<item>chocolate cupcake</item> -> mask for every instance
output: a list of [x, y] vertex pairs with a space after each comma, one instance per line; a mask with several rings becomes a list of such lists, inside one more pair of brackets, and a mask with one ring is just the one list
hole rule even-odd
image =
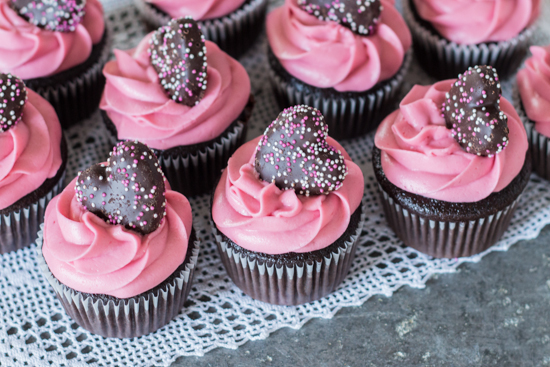
[[314, 301], [334, 291], [347, 275], [352, 262], [364, 219], [361, 201], [364, 189], [363, 173], [337, 142], [328, 136], [328, 129], [321, 112], [308, 106], [296, 106], [283, 111], [262, 136], [245, 144], [232, 155], [213, 196], [212, 214], [219, 253], [230, 277], [241, 290], [255, 299], [274, 304], [295, 305]]
[[384, 117], [395, 108], [396, 99], [411, 60], [411, 35], [404, 21], [391, 0], [347, 0], [336, 2], [330, 7], [325, 7], [322, 1], [300, 0], [286, 0], [285, 4], [268, 15], [267, 22], [269, 73], [272, 86], [280, 108], [301, 104], [313, 106], [324, 114], [332, 136], [336, 139], [353, 138], [373, 130]]
[[492, 246], [502, 235], [508, 226], [521, 194], [528, 182], [531, 169], [526, 132], [513, 106], [501, 96], [500, 81], [495, 69], [489, 66], [475, 66], [454, 80], [441, 81], [431, 86], [415, 86], [403, 100], [399, 109], [386, 118], [377, 130], [373, 158], [374, 171], [379, 184], [382, 204], [389, 225], [405, 244], [431, 256], [450, 258], [474, 255]]
[[0, 47], [0, 72], [11, 73], [23, 79], [28, 87], [49, 101], [55, 109], [63, 128], [67, 128], [88, 117], [97, 109], [105, 81], [101, 72], [110, 52], [110, 38], [104, 22], [102, 5], [98, 0], [58, 1], [35, 1], [31, 4], [26, 0], [0, 0], [0, 37], [3, 41]]
[[51, 105], [36, 93], [25, 87], [23, 81], [10, 74], [0, 74], [0, 254], [20, 249], [28, 246], [35, 241], [39, 227], [43, 221], [45, 208], [49, 201], [62, 190], [67, 158], [67, 148], [58, 119]]
[[513, 0], [504, 4], [497, 0], [481, 1], [469, 0], [465, 1], [447, 0], [403, 0], [404, 16], [412, 32], [414, 49], [420, 64], [427, 73], [439, 79], [453, 78], [471, 66], [485, 64], [495, 67], [502, 78], [506, 79], [513, 75], [520, 66], [528, 51], [534, 32], [534, 24], [540, 12], [540, 0]]
[[181, 0], [177, 1], [169, 0], [134, 0], [148, 26], [153, 30], [169, 23], [171, 19], [190, 16], [197, 20], [206, 39], [215, 43], [224, 51], [234, 58], [241, 56], [250, 48], [258, 37], [262, 33], [268, 0]]
[[136, 337], [150, 333], [165, 325], [179, 313], [190, 291], [200, 245], [192, 227], [192, 216], [190, 204], [184, 196], [171, 190], [164, 177], [155, 154], [142, 143], [128, 141], [117, 145], [106, 163], [96, 164], [81, 172], [59, 196], [55, 197], [47, 208], [43, 232], [40, 231], [37, 252], [39, 265], [66, 311], [79, 325], [93, 333], [106, 337], [127, 338]]
[[517, 75], [517, 83], [514, 93], [514, 103], [527, 132], [533, 167], [533, 171], [546, 180], [550, 180], [550, 111], [550, 46], [542, 47], [533, 46], [531, 49], [532, 56], [525, 62], [525, 68], [519, 71]]
[[[116, 59], [106, 64], [104, 71], [107, 81], [100, 105], [106, 125], [117, 140], [135, 139], [146, 143], [158, 155], [161, 166], [173, 189], [189, 196], [197, 195], [211, 191], [229, 157], [245, 140], [247, 125], [253, 106], [253, 99], [250, 93], [250, 81], [245, 69], [240, 64], [218, 48], [214, 43], [205, 40], [196, 22], [190, 18], [182, 18], [171, 22], [143, 39], [136, 49], [128, 51], [115, 50]], [[187, 52], [180, 52], [178, 48], [183, 43], [192, 45]], [[176, 47], [167, 46], [166, 39], [174, 40]], [[189, 32], [181, 32], [184, 27]]]

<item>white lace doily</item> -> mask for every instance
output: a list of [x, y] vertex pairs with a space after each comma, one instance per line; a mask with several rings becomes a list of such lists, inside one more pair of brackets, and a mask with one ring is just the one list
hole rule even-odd
[[[250, 340], [263, 339], [276, 330], [283, 327], [299, 328], [311, 318], [330, 318], [343, 307], [360, 305], [375, 294], [389, 296], [403, 285], [422, 289], [433, 274], [454, 272], [461, 263], [479, 261], [487, 253], [493, 251], [505, 251], [517, 241], [536, 237], [542, 228], [550, 222], [550, 185], [533, 176], [525, 192], [509, 229], [499, 243], [485, 253], [469, 258], [446, 260], [433, 259], [403, 246], [386, 225], [378, 199], [370, 158], [373, 134], [343, 144], [352, 157], [362, 168], [366, 178], [365, 202], [367, 209], [367, 220], [350, 273], [338, 290], [320, 301], [296, 307], [271, 306], [251, 299], [234, 286], [224, 271], [210, 232], [208, 195], [192, 200], [195, 227], [203, 240], [194, 286], [186, 307], [179, 316], [165, 327], [148, 336], [128, 340], [108, 339], [93, 335], [78, 326], [67, 316], [44, 277], [40, 273], [34, 255], [35, 247], [0, 256], [0, 366], [169, 366], [177, 357], [187, 355], [202, 355], [216, 347], [235, 348]], [[110, 149], [104, 128], [97, 113], [93, 118], [68, 132], [70, 155], [67, 178], [75, 177], [77, 170], [104, 159]], [[257, 102], [249, 138], [262, 134], [265, 127], [279, 113], [266, 82], [265, 44], [260, 44], [242, 59], [250, 74]], [[124, 48], [134, 47], [144, 34], [134, 7], [129, 0], [103, 0], [116, 32], [115, 47]], [[416, 81], [431, 82], [415, 64], [407, 80], [409, 85]], [[548, 44], [550, 32], [547, 24], [536, 42]], [[545, 0], [545, 21], [549, 23], [550, 0]], [[507, 94], [511, 89], [509, 84], [504, 87]]]

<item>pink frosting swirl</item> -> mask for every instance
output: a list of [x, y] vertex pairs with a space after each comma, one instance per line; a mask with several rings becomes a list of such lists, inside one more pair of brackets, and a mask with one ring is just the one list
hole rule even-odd
[[364, 188], [364, 179], [360, 168], [352, 162], [349, 156], [337, 142], [329, 137], [327, 141], [344, 155], [349, 172], [341, 188], [329, 194], [308, 197], [296, 194], [294, 190], [282, 191], [273, 184], [261, 180], [253, 165], [256, 149], [260, 136], [239, 148], [228, 162], [228, 166], [221, 178], [214, 195], [212, 213], [213, 219], [218, 229], [241, 247], [252, 251], [270, 254], [280, 254], [292, 252], [301, 253], [315, 251], [327, 247], [336, 241], [347, 229], [351, 214], [360, 206]]
[[522, 169], [528, 147], [526, 132], [513, 106], [503, 97], [500, 101], [501, 110], [508, 116], [509, 143], [505, 150], [492, 157], [483, 157], [468, 153], [462, 149], [445, 126], [445, 121], [441, 114], [440, 110], [446, 94], [456, 80], [445, 80], [430, 86], [415, 86], [402, 101], [399, 109], [387, 117], [380, 125], [375, 136], [375, 144], [381, 151], [382, 168], [389, 181], [396, 186], [406, 191], [426, 197], [449, 202], [475, 202], [503, 189], [513, 180]]
[[251, 87], [248, 75], [244, 67], [221, 50], [214, 43], [207, 41], [208, 84], [206, 94], [199, 104], [192, 107], [177, 103], [169, 98], [160, 84], [158, 76], [152, 65], [147, 51], [151, 33], [134, 50], [126, 51], [115, 50], [116, 59], [106, 64], [104, 72], [107, 81], [100, 105], [115, 125], [120, 139], [138, 140], [155, 149], [166, 149], [178, 146], [194, 144], [211, 140], [222, 134], [225, 129], [241, 114], [249, 100]]
[[147, 2], [156, 6], [173, 18], [177, 18], [186, 16], [190, 16], [197, 20], [204, 20], [218, 18], [229, 14], [238, 9], [246, 0], [173, 0], [144, 0]]
[[299, 8], [296, 0], [286, 0], [285, 5], [268, 14], [266, 28], [271, 49], [282, 65], [290, 74], [308, 84], [321, 88], [333, 88], [339, 91], [366, 91], [378, 83], [394, 76], [402, 65], [405, 54], [411, 45], [411, 35], [403, 19], [394, 6], [394, 0], [381, 0], [383, 9], [377, 31], [373, 35], [363, 36], [354, 33], [349, 29], [334, 22], [322, 21]]
[[184, 196], [171, 190], [166, 190], [166, 216], [160, 227], [152, 233], [143, 236], [125, 228], [121, 225], [110, 225], [96, 215], [85, 210], [75, 197], [74, 190], [76, 178], [65, 190], [51, 201], [46, 210], [44, 231], [43, 254], [51, 272], [60, 282], [78, 291], [95, 294], [105, 294], [120, 298], [129, 298], [150, 290], [168, 278], [184, 262], [192, 227], [191, 205]]
[[519, 71], [517, 75], [517, 82], [523, 106], [529, 119], [535, 122], [535, 129], [546, 137], [550, 137], [550, 46], [542, 47], [534, 46], [530, 49], [533, 55], [525, 62], [525, 68]]
[[55, 176], [62, 163], [61, 150], [60, 150], [62, 135], [60, 123], [52, 106], [45, 99], [27, 88], [28, 99], [24, 107], [21, 121], [9, 130], [0, 133], [0, 209], [6, 208], [40, 187], [47, 179]]
[[77, 65], [81, 64], [90, 57], [93, 45], [99, 43], [104, 33], [105, 26], [103, 16], [103, 9], [101, 3], [97, 0], [88, 0], [85, 9], [86, 14], [74, 32], [55, 32], [42, 29], [28, 22], [9, 6], [10, 0], [0, 0], [0, 56], [0, 72], [13, 74], [23, 79], [30, 79], [44, 77], [59, 73]]
[[482, 1], [476, 0], [413, 0], [417, 11], [421, 18], [431, 23], [438, 32], [445, 38], [459, 44], [476, 44], [485, 42], [510, 40], [515, 37], [526, 28], [534, 23], [540, 12], [540, 0], [486, 0]]

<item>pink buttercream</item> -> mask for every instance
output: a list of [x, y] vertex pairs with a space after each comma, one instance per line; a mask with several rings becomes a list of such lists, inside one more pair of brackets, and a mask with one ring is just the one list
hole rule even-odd
[[59, 281], [69, 287], [81, 292], [110, 295], [119, 298], [129, 298], [150, 290], [165, 280], [182, 264], [185, 259], [192, 227], [191, 207], [188, 201], [183, 195], [170, 190], [166, 190], [166, 216], [160, 227], [152, 233], [143, 236], [125, 228], [121, 225], [110, 225], [96, 215], [86, 211], [76, 199], [74, 191], [76, 178], [63, 192], [52, 200], [46, 210], [44, 231], [43, 254], [51, 272]]
[[526, 62], [525, 68], [519, 71], [517, 75], [517, 82], [523, 106], [529, 119], [535, 122], [535, 129], [546, 137], [550, 137], [550, 46], [542, 47], [534, 46], [530, 49], [533, 55]]
[[400, 109], [388, 116], [380, 125], [375, 136], [375, 145], [381, 150], [382, 168], [388, 180], [396, 186], [406, 191], [426, 197], [449, 202], [475, 202], [503, 189], [517, 176], [523, 166], [528, 146], [526, 132], [513, 106], [503, 97], [500, 101], [501, 110], [508, 116], [509, 143], [504, 151], [492, 157], [483, 157], [465, 152], [451, 135], [450, 131], [445, 126], [445, 121], [441, 114], [440, 110], [446, 94], [456, 80], [445, 80], [430, 86], [415, 86], [403, 100], [400, 105]]
[[282, 65], [290, 74], [304, 82], [319, 88], [333, 88], [339, 91], [366, 91], [378, 83], [394, 76], [402, 65], [405, 54], [411, 45], [411, 35], [403, 19], [394, 6], [394, 0], [381, 0], [383, 10], [377, 30], [373, 35], [363, 36], [354, 33], [349, 29], [332, 21], [322, 21], [299, 8], [296, 0], [286, 0], [286, 4], [268, 14], [266, 28], [271, 49]]
[[225, 129], [242, 113], [249, 99], [251, 87], [247, 72], [241, 65], [218, 48], [214, 43], [207, 41], [208, 84], [206, 94], [199, 104], [192, 107], [177, 103], [169, 98], [160, 84], [158, 76], [150, 62], [148, 52], [150, 33], [134, 50], [126, 51], [115, 50], [116, 59], [106, 64], [104, 71], [107, 80], [105, 90], [99, 107], [105, 110], [117, 129], [119, 139], [139, 140], [154, 149], [166, 149], [183, 145], [190, 145], [211, 140], [222, 134]]
[[301, 253], [314, 251], [327, 247], [336, 241], [345, 231], [348, 226], [351, 215], [360, 205], [364, 189], [364, 179], [360, 168], [352, 162], [345, 150], [332, 138], [328, 138], [329, 144], [340, 150], [345, 157], [348, 173], [341, 188], [327, 195], [312, 196], [308, 197], [296, 194], [294, 190], [282, 191], [273, 184], [260, 180], [253, 164], [259, 137], [240, 147], [230, 159], [214, 195], [212, 213], [213, 219], [218, 229], [240, 246], [251, 251], [272, 254], [280, 254], [292, 252]]
[[52, 106], [44, 99], [33, 91], [27, 89], [28, 99], [24, 108], [21, 121], [12, 128], [0, 133], [0, 209], [6, 208], [40, 187], [47, 179], [55, 176], [61, 166], [62, 160], [60, 147], [62, 136], [61, 127], [57, 116]]
[[88, 0], [85, 9], [86, 14], [74, 32], [55, 32], [42, 29], [28, 22], [9, 6], [10, 0], [0, 0], [0, 66], [0, 72], [11, 73], [23, 79], [30, 79], [44, 77], [59, 73], [82, 63], [88, 59], [91, 54], [92, 46], [100, 42], [105, 30], [102, 4], [97, 0]]
[[246, 0], [173, 0], [144, 0], [147, 2], [156, 6], [173, 18], [178, 18], [186, 16], [190, 16], [197, 20], [204, 20], [218, 18], [229, 14], [236, 10], [243, 5]]
[[460, 44], [476, 44], [485, 42], [510, 40], [515, 37], [526, 28], [534, 23], [540, 12], [540, 0], [412, 0], [420, 17], [432, 24], [437, 31], [445, 38]]

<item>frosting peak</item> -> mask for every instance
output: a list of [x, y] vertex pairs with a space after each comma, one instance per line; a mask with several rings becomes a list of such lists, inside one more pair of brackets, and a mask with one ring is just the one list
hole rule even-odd
[[334, 22], [320, 20], [300, 8], [296, 0], [286, 0], [285, 4], [268, 14], [266, 28], [271, 49], [282, 65], [290, 74], [304, 82], [319, 88], [333, 88], [339, 91], [366, 91], [378, 83], [394, 76], [402, 65], [405, 54], [411, 45], [411, 35], [403, 19], [394, 6], [394, 0], [381, 0], [383, 10], [375, 33], [367, 36], [355, 34], [352, 30]]
[[406, 191], [429, 198], [451, 202], [475, 202], [503, 189], [513, 180], [522, 169], [528, 146], [526, 132], [513, 106], [505, 98], [500, 98], [501, 110], [508, 116], [509, 142], [506, 149], [500, 153], [491, 157], [483, 157], [468, 153], [462, 149], [445, 125], [445, 121], [440, 111], [440, 107], [455, 80], [445, 80], [430, 86], [415, 86], [402, 101], [399, 109], [387, 117], [380, 125], [375, 136], [375, 144], [381, 151], [382, 168], [389, 181], [396, 186]]
[[550, 46], [542, 47], [534, 46], [530, 48], [532, 55], [525, 63], [525, 68], [519, 71], [517, 75], [517, 82], [523, 106], [529, 119], [535, 122], [535, 129], [546, 137], [550, 137]]
[[161, 10], [168, 14], [173, 18], [177, 18], [185, 16], [190, 16], [197, 20], [205, 20], [217, 18], [230, 14], [244, 4], [246, 0], [162, 0], [144, 0], [147, 2], [156, 6]]
[[486, 0], [482, 1], [476, 0], [412, 0], [420, 17], [432, 24], [435, 29], [445, 38], [459, 44], [476, 44], [486, 42], [494, 42], [510, 40], [515, 37], [534, 22], [540, 13], [541, 0]]

